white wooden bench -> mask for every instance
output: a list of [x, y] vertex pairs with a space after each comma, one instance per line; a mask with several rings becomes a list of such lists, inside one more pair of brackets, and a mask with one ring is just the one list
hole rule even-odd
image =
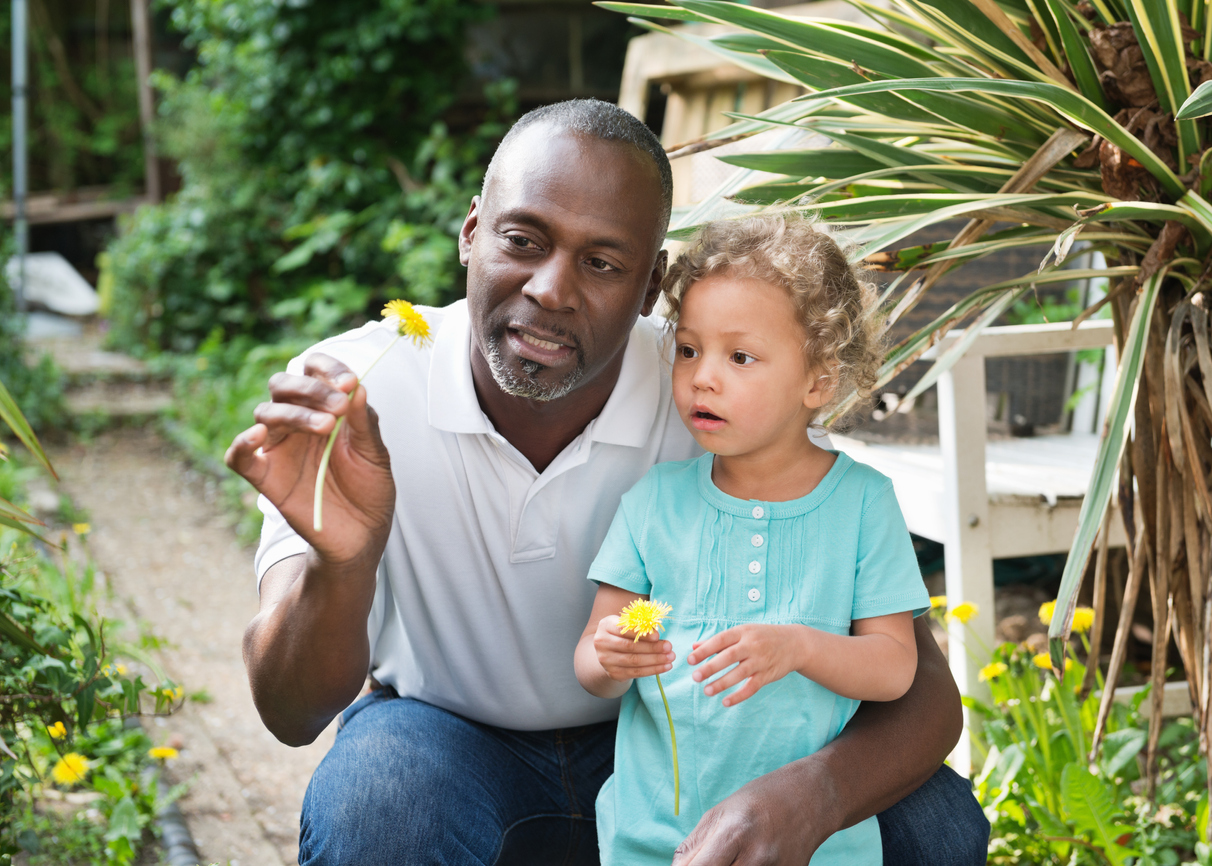
[[[1110, 320], [1086, 321], [1074, 330], [1069, 322], [989, 328], [979, 335], [963, 357], [938, 381], [939, 445], [870, 444], [836, 434], [830, 435], [835, 447], [890, 477], [910, 531], [945, 545], [946, 594], [952, 606], [964, 600], [978, 605], [980, 613], [965, 626], [955, 623], [949, 629], [949, 664], [962, 693], [987, 700], [988, 690], [977, 676], [995, 642], [993, 559], [1067, 552], [1073, 540], [1082, 498], [1086, 491], [1098, 445], [1097, 431], [987, 442], [985, 358], [1023, 356], [1107, 347], [1113, 340]], [[969, 741], [964, 737], [952, 757], [953, 767], [966, 770], [970, 761]], [[962, 337], [962, 332], [951, 332], [924, 357], [934, 359]], [[1112, 518], [1111, 546], [1125, 545], [1121, 520]]]

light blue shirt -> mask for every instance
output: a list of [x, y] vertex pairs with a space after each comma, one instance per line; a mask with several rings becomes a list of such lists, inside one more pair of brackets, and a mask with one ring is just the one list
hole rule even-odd
[[[708, 810], [750, 781], [818, 750], [838, 735], [859, 705], [794, 672], [738, 705], [724, 708], [721, 695], [706, 696], [685, 660], [693, 643], [743, 623], [801, 624], [839, 635], [849, 634], [851, 621], [911, 610], [916, 616], [929, 608], [929, 600], [890, 479], [839, 452], [832, 469], [808, 496], [785, 502], [744, 501], [721, 492], [711, 480], [712, 456], [655, 465], [624, 497], [588, 577], [673, 605], [665, 634], [677, 656], [673, 669], [662, 677], [677, 733], [681, 775], [681, 815], [674, 817], [672, 760], [668, 725], [655, 677], [637, 679], [622, 700], [613, 774], [602, 787], [595, 806], [603, 866], [669, 866], [674, 850]], [[879, 825], [874, 817], [830, 837], [813, 858], [813, 864], [880, 864]]]

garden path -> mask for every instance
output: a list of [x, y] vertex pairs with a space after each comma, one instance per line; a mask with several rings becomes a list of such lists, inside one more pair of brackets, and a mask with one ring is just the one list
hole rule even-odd
[[194, 780], [181, 805], [205, 862], [246, 866], [275, 866], [296, 863], [299, 810], [310, 775], [331, 744], [333, 725], [311, 746], [295, 750], [279, 743], [263, 726], [252, 702], [241, 654], [241, 633], [257, 608], [251, 549], [240, 544], [218, 501], [215, 481], [184, 467], [177, 453], [149, 430], [126, 427], [50, 452], [62, 480], [61, 489], [87, 514], [92, 529], [86, 541], [120, 608], [114, 615], [134, 619], [166, 643], [157, 652], [167, 672], [191, 696], [202, 692], [203, 701], [191, 699], [171, 718], [148, 720], [147, 728], [157, 743], [178, 746], [182, 754], [168, 768], [174, 781]]

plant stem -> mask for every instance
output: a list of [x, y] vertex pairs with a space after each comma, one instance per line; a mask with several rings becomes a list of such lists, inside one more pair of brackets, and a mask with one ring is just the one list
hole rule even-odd
[[679, 815], [680, 795], [680, 778], [676, 739], [673, 722], [669, 705], [658, 673], [656, 679], [662, 698], [670, 729], [674, 776], [674, 816]]
[[[345, 420], [344, 416], [337, 419], [327, 443], [318, 469], [314, 495], [313, 512], [313, 529], [317, 532], [322, 531], [322, 515], [323, 493], [327, 470], [331, 454], [338, 434]], [[395, 344], [401, 336], [398, 332], [395, 337], [373, 361], [355, 382], [355, 387], [348, 398], [352, 400], [352, 393], [356, 393], [357, 388], [360, 383]]]

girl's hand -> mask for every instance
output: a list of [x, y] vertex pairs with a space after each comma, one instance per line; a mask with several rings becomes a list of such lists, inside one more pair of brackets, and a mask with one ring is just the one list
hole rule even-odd
[[675, 656], [670, 642], [662, 640], [654, 633], [643, 636], [637, 642], [633, 634], [622, 634], [618, 628], [619, 615], [609, 615], [600, 619], [593, 637], [593, 644], [599, 663], [610, 678], [618, 682], [626, 682], [632, 679], [663, 673], [671, 669]]
[[693, 674], [693, 680], [700, 682], [734, 665], [731, 670], [706, 685], [704, 691], [707, 696], [718, 694], [746, 680], [744, 687], [723, 699], [724, 706], [733, 706], [749, 698], [762, 687], [798, 670], [805, 626], [748, 624], [729, 629], [701, 642], [695, 642], [686, 660], [692, 665], [711, 659]]

